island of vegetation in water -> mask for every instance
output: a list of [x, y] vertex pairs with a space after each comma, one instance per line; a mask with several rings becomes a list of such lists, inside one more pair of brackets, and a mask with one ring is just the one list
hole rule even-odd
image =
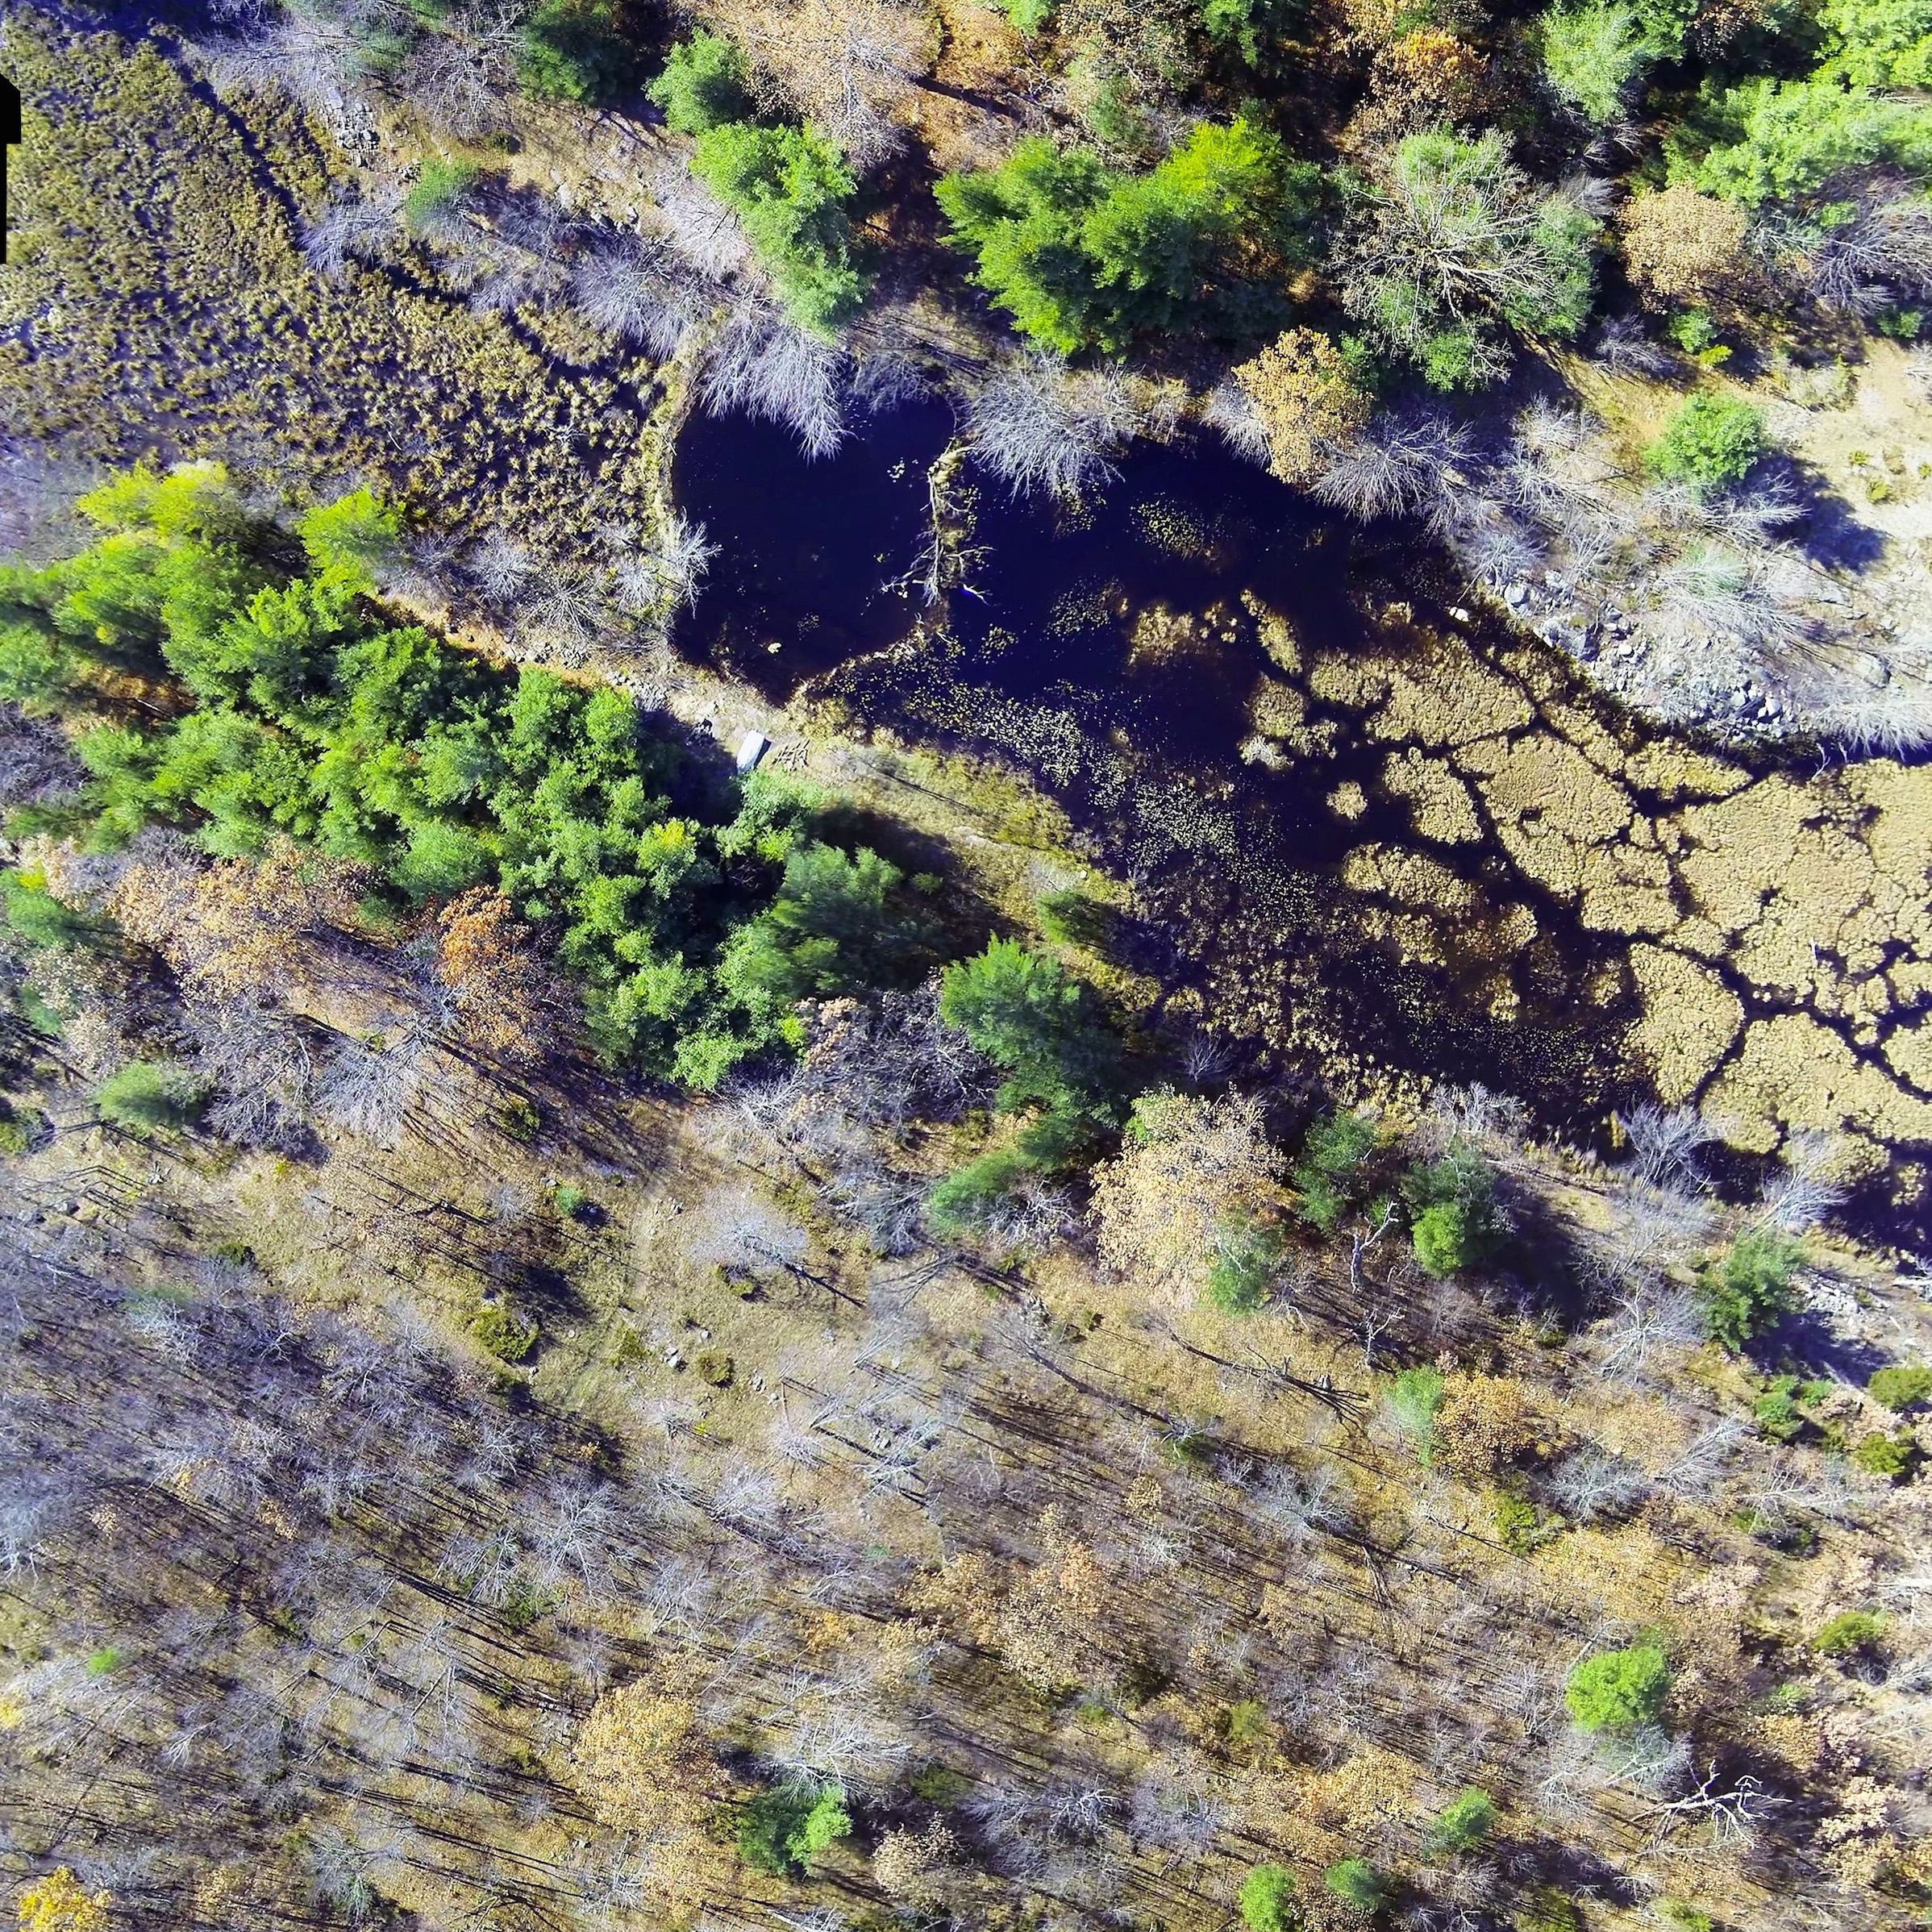
[[1763, 1931], [1924, 1923], [1932, 1400], [1932, 789], [1927, 585], [1932, 19], [1920, 0], [711, 0], [687, 13], [622, 0], [190, 0], [162, 10], [16, 7], [0, 50], [27, 102], [0, 297], [0, 1183], [6, 1412], [0, 1442], [0, 1904], [26, 1932], [468, 1926], [489, 1932]]

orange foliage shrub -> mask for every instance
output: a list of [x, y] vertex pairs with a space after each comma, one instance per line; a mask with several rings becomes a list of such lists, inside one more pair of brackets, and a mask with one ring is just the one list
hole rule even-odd
[[1278, 1200], [1281, 1158], [1266, 1140], [1260, 1103], [1251, 1097], [1231, 1096], [1213, 1101], [1162, 1093], [1138, 1101], [1119, 1157], [1094, 1169], [1094, 1212], [1101, 1255], [1110, 1267], [1185, 1306], [1203, 1292], [1222, 1224], [1230, 1219], [1252, 1214]]
[[648, 1883], [660, 1906], [680, 1921], [695, 1914], [708, 1898], [736, 1884], [735, 1863], [710, 1830], [719, 1806], [731, 1797], [730, 1780], [702, 1738], [689, 1700], [660, 1693], [640, 1680], [600, 1696], [579, 1732], [571, 1757], [571, 1778], [601, 1823], [642, 1838], [650, 1847]]
[[356, 896], [368, 881], [364, 869], [303, 851], [284, 843], [257, 860], [230, 859], [202, 869], [174, 860], [135, 864], [117, 882], [110, 906], [124, 933], [160, 953], [182, 981], [219, 999], [261, 997], [286, 985], [302, 956], [299, 943], [353, 919]]
[[534, 949], [529, 930], [517, 919], [508, 900], [497, 890], [477, 887], [464, 893], [444, 908], [440, 916], [439, 974], [454, 996], [472, 1041], [501, 1060], [528, 1062], [542, 1057], [548, 1022], [556, 1004], [548, 973]]
[[1659, 192], [1635, 195], [1619, 214], [1626, 264], [1632, 281], [1648, 306], [1663, 309], [1680, 302], [1703, 302], [1719, 295], [1734, 281], [1742, 264], [1748, 222], [1744, 209], [1680, 183]]
[[1449, 1378], [1444, 1401], [1435, 1419], [1437, 1458], [1456, 1474], [1476, 1480], [1492, 1479], [1537, 1449], [1545, 1429], [1522, 1384], [1513, 1378], [1478, 1375], [1457, 1375]]

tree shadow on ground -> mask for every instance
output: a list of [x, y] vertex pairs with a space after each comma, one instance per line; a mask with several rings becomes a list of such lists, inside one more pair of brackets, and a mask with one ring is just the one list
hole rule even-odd
[[1884, 532], [1859, 520], [1851, 504], [1834, 490], [1815, 467], [1794, 456], [1781, 454], [1770, 461], [1767, 474], [1773, 486], [1782, 485], [1798, 506], [1800, 514], [1793, 527], [1793, 542], [1809, 561], [1823, 569], [1863, 573], [1881, 560], [1890, 541]]

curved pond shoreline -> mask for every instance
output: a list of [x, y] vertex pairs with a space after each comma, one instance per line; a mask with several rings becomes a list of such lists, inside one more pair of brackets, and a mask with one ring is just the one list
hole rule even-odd
[[876, 422], [830, 463], [805, 465], [780, 431], [739, 418], [693, 420], [677, 458], [679, 503], [726, 547], [681, 647], [775, 697], [835, 706], [849, 723], [1004, 757], [1056, 797], [1135, 897], [1122, 941], [1125, 963], [1193, 989], [1218, 1022], [1292, 1063], [1314, 1059], [1343, 1089], [1369, 1092], [1415, 1076], [1476, 1080], [1521, 1094], [1551, 1126], [1588, 1139], [1609, 1109], [1644, 1093], [1701, 1105], [1746, 1153], [1770, 1153], [1793, 1128], [1847, 1138], [1872, 1215], [1908, 1244], [1926, 1238], [1924, 1151], [1932, 1146], [1931, 773], [1875, 760], [1804, 777], [1647, 725], [1605, 701], [1559, 652], [1461, 609], [1445, 563], [1404, 534], [1325, 520], [1264, 473], [1215, 449], [1136, 448], [1116, 483], [1072, 514], [974, 491], [967, 587], [930, 613], [890, 581], [907, 570], [926, 528], [926, 468], [943, 444], [950, 419], [938, 408]]

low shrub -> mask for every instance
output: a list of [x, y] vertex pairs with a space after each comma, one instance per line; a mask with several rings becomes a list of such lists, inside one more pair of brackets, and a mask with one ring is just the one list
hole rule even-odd
[[1585, 1731], [1624, 1732], [1657, 1720], [1670, 1688], [1671, 1675], [1668, 1663], [1661, 1648], [1652, 1643], [1599, 1653], [1578, 1663], [1571, 1672], [1565, 1688], [1565, 1701], [1577, 1726]]
[[1492, 1497], [1492, 1513], [1499, 1539], [1513, 1555], [1527, 1555], [1553, 1540], [1562, 1531], [1561, 1520], [1546, 1519], [1534, 1504], [1526, 1497], [1509, 1489], [1497, 1489]]
[[1333, 1863], [1324, 1872], [1324, 1883], [1330, 1893], [1366, 1915], [1379, 1910], [1391, 1897], [1393, 1888], [1390, 1880], [1364, 1859], [1351, 1857]]
[[1252, 1868], [1240, 1888], [1238, 1901], [1242, 1918], [1249, 1932], [1293, 1932], [1297, 1922], [1293, 1905], [1296, 1888], [1293, 1874], [1280, 1864], [1264, 1863]]
[[1295, 1210], [1300, 1218], [1323, 1234], [1332, 1232], [1348, 1206], [1359, 1197], [1360, 1182], [1377, 1143], [1374, 1123], [1354, 1113], [1330, 1112], [1318, 1117], [1308, 1130], [1300, 1158], [1290, 1172], [1297, 1197]]
[[1278, 1232], [1264, 1222], [1253, 1220], [1223, 1228], [1208, 1272], [1207, 1300], [1223, 1314], [1251, 1314], [1265, 1305], [1280, 1273], [1283, 1248]]
[[992, 1149], [943, 1179], [929, 1192], [925, 1209], [928, 1223], [941, 1236], [959, 1238], [984, 1229], [996, 1217], [1018, 1183], [1034, 1172], [1034, 1164], [1017, 1143]]
[[1041, 926], [1047, 936], [1056, 943], [1078, 946], [1097, 953], [1105, 953], [1115, 929], [1116, 915], [1112, 906], [1075, 889], [1048, 893], [1038, 902]]
[[739, 1856], [756, 1869], [774, 1876], [804, 1875], [834, 1842], [851, 1834], [851, 1824], [842, 1789], [837, 1785], [783, 1784], [747, 1800], [739, 1813], [735, 1835]]
[[1544, 75], [1554, 93], [1587, 121], [1600, 127], [1615, 119], [1624, 107], [1645, 65], [1654, 56], [1633, 9], [1618, 0], [1584, 0], [1578, 6], [1553, 5], [1540, 19]]
[[535, 1345], [540, 1332], [539, 1323], [501, 1302], [488, 1302], [476, 1310], [468, 1324], [468, 1332], [485, 1349], [503, 1362], [514, 1364], [526, 1359]]
[[1897, 1413], [1904, 1413], [1932, 1402], [1932, 1367], [1913, 1364], [1889, 1366], [1874, 1372], [1867, 1385], [1868, 1393], [1882, 1405]]
[[1414, 1166], [1404, 1178], [1401, 1192], [1411, 1213], [1411, 1241], [1418, 1264], [1431, 1276], [1443, 1278], [1475, 1265], [1495, 1251], [1503, 1231], [1494, 1201], [1494, 1174], [1488, 1162], [1474, 1147], [1462, 1144], [1427, 1164]]
[[207, 1078], [176, 1062], [137, 1061], [123, 1067], [97, 1085], [93, 1096], [101, 1116], [112, 1124], [136, 1135], [180, 1131], [198, 1118], [212, 1089]]
[[1229, 1706], [1222, 1714], [1221, 1727], [1223, 1738], [1230, 1748], [1239, 1751], [1264, 1743], [1271, 1731], [1266, 1707], [1256, 1700], [1242, 1700]]
[[1672, 417], [1662, 435], [1646, 451], [1646, 464], [1661, 479], [1684, 482], [1702, 493], [1718, 489], [1742, 480], [1757, 461], [1764, 448], [1763, 412], [1740, 399], [1710, 392], [1701, 392], [1687, 399]]
[[1409, 1442], [1424, 1468], [1431, 1466], [1435, 1451], [1435, 1420], [1445, 1399], [1446, 1384], [1441, 1372], [1429, 1365], [1419, 1365], [1403, 1371], [1394, 1377], [1384, 1397], [1384, 1412], [1396, 1430]]
[[1877, 1644], [1887, 1628], [1887, 1619], [1882, 1613], [1850, 1610], [1832, 1618], [1812, 1636], [1810, 1647], [1825, 1655], [1841, 1657], [1855, 1655], [1867, 1652]]
[[668, 125], [679, 133], [695, 136], [727, 123], [749, 119], [754, 109], [743, 57], [729, 39], [701, 30], [672, 48], [663, 70], [646, 90], [649, 98], [664, 111]]
[[1674, 1932], [1713, 1932], [1714, 1922], [1709, 1913], [1689, 1902], [1666, 1897], [1655, 1900], [1653, 1909], [1663, 1923], [1674, 1929]]
[[1485, 1791], [1472, 1787], [1466, 1788], [1439, 1814], [1429, 1836], [1431, 1849], [1458, 1853], [1472, 1850], [1484, 1842], [1493, 1831], [1498, 1815], [1495, 1801]]
[[42, 1117], [33, 1110], [16, 1108], [12, 1103], [0, 1100], [0, 1155], [20, 1155], [28, 1150], [43, 1123]]
[[1853, 1464], [1869, 1474], [1883, 1476], [1897, 1484], [1909, 1476], [1920, 1456], [1917, 1444], [1909, 1434], [1891, 1434], [1876, 1431], [1864, 1436], [1853, 1448], [1851, 1457]]
[[1797, 1439], [1811, 1423], [1801, 1405], [1819, 1402], [1830, 1393], [1832, 1386], [1829, 1381], [1805, 1380], [1793, 1374], [1774, 1377], [1754, 1404], [1753, 1416], [1760, 1431], [1772, 1440], [1788, 1443]]
[[827, 336], [860, 306], [868, 281], [852, 264], [849, 206], [857, 183], [835, 144], [810, 125], [771, 127], [732, 121], [714, 126], [697, 136], [691, 169], [738, 214], [789, 317], [799, 328]]
[[1554, 1887], [1544, 1885], [1534, 1888], [1515, 1922], [1519, 1932], [1584, 1932], [1584, 1922], [1580, 1909], [1574, 1901]]
[[1733, 1353], [1741, 1351], [1747, 1343], [1772, 1326], [1791, 1308], [1793, 1278], [1803, 1251], [1797, 1239], [1767, 1226], [1748, 1230], [1735, 1240], [1722, 1260], [1703, 1270], [1699, 1289], [1708, 1330], [1713, 1339]]
[[0, 872], [0, 901], [8, 926], [30, 947], [38, 949], [86, 943], [98, 935], [96, 924], [85, 915], [53, 897], [47, 889], [44, 876], [35, 870]]
[[525, 90], [541, 98], [591, 106], [609, 101], [621, 94], [633, 73], [633, 55], [620, 30], [615, 7], [603, 0], [541, 0], [522, 27], [517, 52], [518, 78]]
[[417, 176], [403, 202], [402, 213], [404, 223], [412, 232], [420, 232], [439, 215], [454, 206], [480, 173], [475, 164], [431, 156], [422, 163]]

